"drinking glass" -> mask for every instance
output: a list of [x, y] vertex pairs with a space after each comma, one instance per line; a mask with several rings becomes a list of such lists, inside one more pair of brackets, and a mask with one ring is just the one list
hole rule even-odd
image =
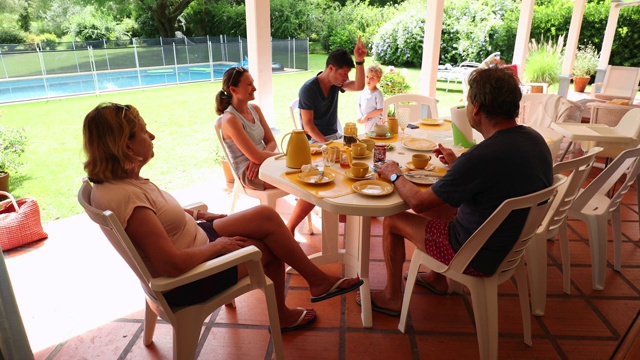
[[322, 148], [322, 155], [323, 163], [325, 167], [330, 167], [334, 165], [336, 160], [337, 155], [336, 152], [337, 148], [333, 147], [326, 146]]
[[398, 124], [402, 131], [402, 135], [399, 137], [403, 138], [406, 136], [405, 133], [405, 129], [409, 122], [409, 121], [408, 117], [398, 117]]

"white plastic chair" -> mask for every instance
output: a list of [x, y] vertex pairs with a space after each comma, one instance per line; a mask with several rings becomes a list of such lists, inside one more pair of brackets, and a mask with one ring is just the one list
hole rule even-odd
[[544, 315], [546, 305], [547, 283], [547, 239], [553, 238], [561, 230], [566, 231], [566, 220], [568, 211], [579, 192], [595, 161], [595, 157], [603, 148], [596, 147], [590, 150], [588, 154], [578, 158], [557, 163], [553, 167], [554, 174], [562, 174], [567, 176], [567, 181], [558, 188], [558, 192], [550, 209], [530, 243], [525, 256], [529, 276], [532, 310], [533, 314], [539, 316]]
[[293, 129], [302, 129], [299, 117], [299, 109], [298, 107], [299, 99], [297, 98], [290, 103], [289, 108], [292, 121], [293, 125]]
[[[262, 205], [266, 205], [276, 210], [276, 203], [277, 199], [288, 195], [290, 195], [286, 192], [277, 188], [261, 190], [250, 189], [244, 187], [235, 171], [234, 171], [232, 167], [231, 172], [233, 173], [234, 181], [232, 192], [232, 198], [230, 210], [230, 214], [234, 212], [236, 204], [241, 194], [258, 199]], [[221, 115], [215, 120], [215, 132], [227, 160], [231, 165], [231, 159], [228, 153], [223, 139], [221, 127]], [[314, 234], [311, 213], [307, 217], [307, 226], [310, 234]]]
[[523, 94], [520, 104], [520, 113], [517, 119], [518, 123], [521, 124], [548, 127], [554, 122], [580, 122], [580, 115], [583, 107], [580, 104], [570, 101], [559, 95], [551, 94], [530, 93], [532, 94]]
[[437, 119], [438, 117], [437, 101], [435, 98], [418, 94], [397, 94], [384, 99], [383, 108], [384, 121], [386, 122], [388, 117], [388, 109], [393, 104], [399, 124], [403, 121], [405, 124], [418, 121], [423, 118], [427, 118], [428, 117]]
[[[452, 280], [468, 287], [471, 296], [481, 359], [498, 359], [498, 285], [508, 280], [515, 274], [521, 308], [525, 343], [531, 346], [531, 321], [526, 277], [523, 263], [520, 261], [526, 248], [549, 209], [559, 186], [567, 180], [564, 175], [555, 175], [553, 185], [543, 190], [525, 196], [509, 199], [503, 202], [495, 211], [467, 241], [456, 254], [449, 265], [445, 265], [418, 249], [414, 250], [407, 278], [399, 326], [399, 330], [404, 333], [412, 292], [420, 265], [424, 265], [430, 269], [446, 276]], [[522, 232], [509, 253], [502, 262], [494, 275], [489, 277], [476, 277], [463, 274], [469, 263], [491, 235], [500, 226], [510, 213], [519, 209], [530, 209]]]
[[[198, 342], [204, 320], [219, 307], [225, 304], [235, 305], [235, 298], [252, 290], [259, 289], [264, 292], [269, 316], [270, 329], [276, 358], [284, 360], [284, 354], [274, 284], [264, 273], [261, 263], [261, 251], [254, 246], [250, 246], [219, 257], [199, 265], [179, 277], [152, 277], [140, 255], [114, 214], [108, 210], [103, 211], [90, 206], [92, 186], [86, 178], [78, 193], [78, 200], [92, 221], [99, 225], [107, 238], [138, 278], [144, 290], [146, 299], [143, 344], [147, 346], [151, 345], [158, 315], [173, 327], [173, 360], [191, 359], [195, 357]], [[240, 264], [246, 264], [249, 274], [234, 285], [204, 302], [184, 307], [170, 307], [163, 294], [172, 289], [190, 283]], [[191, 209], [206, 210], [206, 205], [199, 203], [190, 207]], [[117, 288], [111, 290], [117, 293]]]
[[606, 103], [594, 101], [585, 105], [590, 109], [590, 124], [604, 124], [611, 127], [616, 127], [625, 114], [638, 106], [630, 106]]
[[[640, 146], [624, 151], [617, 157], [590, 183], [579, 193], [568, 212], [568, 216], [578, 219], [587, 223], [592, 264], [592, 287], [596, 290], [604, 290], [606, 264], [607, 260], [608, 219], [611, 218], [614, 248], [614, 270], [620, 271], [621, 265], [621, 230], [620, 203], [633, 182], [637, 179], [640, 168]], [[570, 255], [566, 228], [559, 231], [563, 268], [563, 286], [565, 293], [570, 294]], [[610, 190], [619, 184], [620, 188], [611, 195]]]
[[604, 79], [602, 83], [593, 83], [591, 90], [591, 94], [592, 98], [604, 100], [623, 99], [628, 100], [630, 105], [632, 104], [638, 91], [638, 86], [640, 82], [640, 68], [636, 67], [615, 66], [609, 65], [607, 68]]

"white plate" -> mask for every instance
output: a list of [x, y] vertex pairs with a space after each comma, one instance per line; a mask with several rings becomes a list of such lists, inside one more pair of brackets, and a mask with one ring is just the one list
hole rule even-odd
[[375, 177], [375, 173], [374, 172], [370, 172], [364, 177], [355, 177], [350, 169], [349, 169], [345, 171], [345, 175], [350, 178], [356, 180], [361, 180], [372, 179]]
[[389, 194], [394, 191], [393, 186], [387, 182], [375, 180], [364, 180], [356, 182], [352, 186], [353, 190], [360, 194], [368, 196], [383, 196]]
[[325, 171], [321, 179], [318, 182], [318, 178], [319, 170], [314, 171], [306, 172], [298, 174], [297, 178], [301, 181], [310, 184], [324, 184], [333, 181], [336, 175], [329, 171]]
[[404, 174], [405, 178], [414, 183], [430, 185], [435, 183], [442, 177], [433, 176], [431, 172], [423, 170], [417, 170], [413, 171], [409, 171], [408, 173]]
[[352, 157], [355, 158], [365, 158], [371, 156], [372, 152], [370, 151], [365, 151], [367, 152], [363, 155], [358, 155], [352, 154]]
[[425, 118], [420, 120], [421, 124], [427, 125], [434, 126], [442, 125], [444, 122], [445, 121], [441, 119]]
[[366, 133], [366, 136], [373, 139], [387, 139], [393, 137], [394, 135], [390, 133], [388, 133], [384, 135], [379, 135], [371, 131]]
[[313, 143], [315, 144], [310, 144], [310, 150], [312, 155], [319, 154], [323, 153], [322, 152], [322, 148], [321, 150], [322, 145], [321, 144], [317, 144]]
[[405, 148], [416, 151], [430, 151], [434, 150], [437, 146], [437, 144], [431, 140], [419, 138], [411, 138], [406, 140], [401, 143]]

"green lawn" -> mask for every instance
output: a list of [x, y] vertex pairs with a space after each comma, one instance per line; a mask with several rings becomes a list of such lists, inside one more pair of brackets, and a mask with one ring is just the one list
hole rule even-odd
[[[161, 187], [170, 190], [182, 188], [204, 181], [211, 177], [221, 158], [221, 153], [213, 129], [213, 121], [216, 117], [214, 96], [220, 89], [220, 82], [201, 83], [70, 98], [0, 106], [3, 125], [25, 127], [29, 140], [28, 147], [23, 157], [24, 165], [17, 174], [11, 174], [11, 191], [15, 197], [35, 197], [40, 204], [44, 222], [75, 215], [82, 211], [76, 200], [77, 189], [83, 176], [82, 125], [84, 116], [99, 103], [108, 101], [136, 105], [155, 136], [155, 158], [144, 169], [142, 175], [150, 178]], [[278, 139], [292, 128], [288, 107], [289, 102], [297, 97], [298, 90], [303, 83], [324, 68], [325, 55], [310, 55], [310, 71], [274, 75], [273, 80], [275, 119], [276, 127], [280, 129]], [[451, 83], [449, 92], [445, 92], [447, 82], [438, 82], [438, 97], [441, 116], [448, 114], [450, 107], [459, 104], [462, 96], [460, 84]], [[347, 92], [340, 96], [339, 115], [342, 123], [355, 120], [358, 92]], [[408, 69], [408, 78], [414, 92], [419, 91], [419, 69]]]

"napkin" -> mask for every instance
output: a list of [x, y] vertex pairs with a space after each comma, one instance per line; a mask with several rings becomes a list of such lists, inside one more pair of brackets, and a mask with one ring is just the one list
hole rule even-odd
[[467, 118], [466, 111], [466, 107], [459, 108], [454, 106], [451, 110], [453, 141], [454, 145], [459, 145], [465, 148], [469, 148], [474, 144], [473, 139], [473, 132]]

